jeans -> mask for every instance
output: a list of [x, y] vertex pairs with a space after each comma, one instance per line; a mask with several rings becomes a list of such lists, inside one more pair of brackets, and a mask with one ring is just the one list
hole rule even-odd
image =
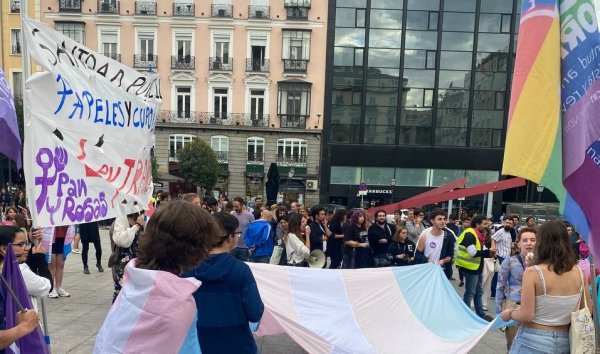
[[[491, 297], [495, 298], [497, 284], [498, 272], [495, 272], [492, 279], [491, 284], [490, 290], [491, 294]], [[505, 258], [499, 257], [497, 257], [498, 261], [500, 265], [502, 264]]]
[[260, 263], [269, 264], [271, 256], [259, 256], [255, 257], [251, 257], [249, 258], [249, 262], [256, 263]]
[[483, 318], [485, 314], [483, 308], [482, 297], [483, 293], [482, 280], [482, 274], [475, 274], [467, 272], [464, 272], [465, 280], [465, 291], [463, 299], [464, 303], [470, 308], [472, 302], [474, 302], [475, 311], [478, 316]]
[[509, 354], [570, 354], [569, 332], [562, 332], [536, 329], [525, 327], [520, 327], [514, 340], [511, 348]]
[[230, 254], [235, 258], [242, 261], [247, 262], [249, 254], [248, 255], [248, 250], [249, 249], [245, 248], [236, 247], [235, 249], [231, 250]]

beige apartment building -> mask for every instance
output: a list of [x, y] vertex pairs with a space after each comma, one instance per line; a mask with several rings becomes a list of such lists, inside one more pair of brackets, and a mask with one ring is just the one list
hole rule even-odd
[[279, 199], [312, 205], [318, 202], [318, 181], [323, 116], [327, 25], [327, 2], [306, 0], [122, 0], [41, 0], [41, 16], [43, 21], [57, 30], [95, 50], [141, 71], [151, 71], [160, 74], [163, 99], [162, 112], [157, 126], [155, 152], [164, 180], [157, 181], [157, 188], [176, 193], [190, 187], [172, 177], [180, 175], [176, 152], [194, 139], [204, 139], [216, 151], [222, 168], [216, 191], [248, 198], [259, 196], [266, 198], [265, 188], [266, 174], [271, 163], [277, 163], [281, 177]]

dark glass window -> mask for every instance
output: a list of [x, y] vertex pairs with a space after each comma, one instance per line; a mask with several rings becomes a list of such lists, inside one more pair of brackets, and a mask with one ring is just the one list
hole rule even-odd
[[443, 146], [466, 146], [466, 142], [468, 115], [468, 110], [458, 109], [439, 109], [437, 115], [435, 137], [435, 144]]
[[502, 25], [502, 16], [499, 14], [480, 14], [479, 23], [479, 32], [487, 32], [496, 33], [500, 32]]
[[356, 9], [350, 8], [340, 8], [342, 9], [337, 9], [336, 14], [336, 27], [355, 27], [356, 19]]
[[403, 106], [415, 108], [430, 107], [432, 106], [433, 96], [433, 89], [418, 89], [412, 88], [409, 90], [404, 92], [403, 99]]
[[371, 29], [369, 35], [369, 47], [388, 48], [401, 48], [401, 30], [377, 29]]
[[345, 1], [341, 1], [337, 2], [337, 7], [339, 8], [346, 7], [365, 8], [366, 8], [367, 4], [367, 0], [343, 0]]
[[505, 13], [509, 14], [512, 13], [512, 9], [513, 1], [501, 0], [481, 0], [481, 5], [480, 10], [481, 12], [496, 13]]
[[371, 8], [392, 9], [402, 9], [403, 5], [403, 1], [393, 0], [371, 0]]
[[478, 52], [476, 59], [476, 71], [486, 71], [503, 72], [507, 71], [508, 59], [508, 53], [492, 53]]
[[358, 47], [365, 47], [365, 29], [360, 28], [336, 28], [335, 41], [335, 46]]
[[439, 10], [439, 0], [408, 0], [408, 3], [407, 8], [410, 10]]
[[451, 32], [442, 32], [442, 41], [441, 46], [442, 50], [450, 50], [469, 51], [473, 51], [473, 39], [474, 35], [473, 33]]
[[471, 70], [472, 52], [458, 52], [442, 51], [440, 59], [440, 69], [465, 70]]
[[509, 48], [510, 34], [504, 34], [480, 33], [478, 40], [478, 51], [485, 52], [508, 52]]
[[369, 144], [383, 144], [388, 145], [395, 144], [395, 140], [396, 130], [394, 125], [389, 126], [366, 125], [364, 135], [364, 143]]
[[407, 22], [406, 27], [407, 29], [424, 30], [436, 30], [438, 23], [438, 12], [430, 11], [408, 11], [407, 16]]
[[409, 145], [431, 145], [431, 123], [432, 113], [430, 108], [410, 108], [408, 107], [403, 109], [401, 119], [401, 123], [399, 139], [400, 144]]
[[474, 88], [477, 90], [487, 90], [504, 91], [506, 88], [506, 73], [477, 72], [475, 74], [475, 79]]
[[372, 87], [392, 87], [397, 88], [399, 84], [399, 69], [393, 68], [377, 68], [369, 67], [367, 74], [367, 86]]
[[413, 88], [433, 88], [435, 79], [435, 70], [422, 70], [406, 69], [404, 72], [404, 80], [406, 80], [406, 86]]
[[476, 0], [452, 0], [448, 1], [445, 1], [444, 6], [444, 10], [447, 11], [476, 12]]
[[411, 49], [426, 49], [435, 50], [437, 47], [437, 32], [427, 31], [406, 31], [406, 35], [405, 44], [406, 48]]
[[401, 51], [392, 49], [369, 49], [368, 54], [368, 63], [369, 67], [391, 67], [395, 68], [399, 67], [400, 63], [400, 57]]
[[440, 89], [438, 92], [438, 108], [468, 108], [469, 102], [469, 90], [459, 89], [452, 89], [444, 90]]
[[472, 32], [474, 29], [475, 19], [475, 15], [476, 14], [472, 13], [445, 12], [443, 16], [443, 24], [442, 29], [445, 31], [461, 31]]
[[356, 106], [350, 106], [332, 105], [332, 124], [360, 124], [361, 114], [361, 108]]
[[398, 29], [402, 28], [402, 10], [380, 10], [372, 9], [370, 17], [370, 28]]
[[457, 71], [439, 70], [439, 89], [463, 88], [468, 89], [470, 86], [471, 71]]
[[360, 125], [356, 124], [332, 124], [331, 127], [332, 134], [331, 137], [331, 142], [340, 143], [360, 143]]

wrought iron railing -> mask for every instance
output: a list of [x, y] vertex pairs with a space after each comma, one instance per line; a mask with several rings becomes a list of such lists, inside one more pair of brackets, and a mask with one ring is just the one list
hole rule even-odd
[[116, 61], [121, 62], [121, 55], [119, 54], [113, 53], [110, 53], [106, 54], [101, 54]]
[[246, 63], [246, 71], [251, 72], [269, 72], [269, 59], [253, 58], [247, 58]]
[[187, 55], [185, 56], [171, 56], [171, 67], [172, 69], [183, 70], [194, 70], [195, 68], [195, 56], [191, 56]]
[[287, 19], [296, 20], [307, 20], [308, 16], [309, 8], [305, 7], [287, 7], [286, 9], [287, 15]]
[[260, 165], [264, 164], [264, 152], [248, 152], [247, 160], [247, 164], [254, 165]]
[[301, 115], [280, 115], [280, 125], [282, 128], [305, 129], [306, 129], [306, 120], [307, 116]]
[[301, 7], [310, 8], [311, 6], [311, 0], [285, 0], [284, 2], [284, 6], [285, 8], [292, 7]]
[[81, 13], [81, 0], [59, 0], [59, 12]]
[[307, 157], [308, 156], [304, 154], [302, 155], [291, 155], [283, 154], [285, 155], [278, 154], [277, 157], [277, 164], [281, 166], [303, 167], [306, 166]]
[[233, 16], [233, 5], [227, 4], [212, 4], [211, 7], [211, 16], [213, 17], [228, 18], [232, 18]]
[[284, 59], [284, 71], [287, 72], [292, 72], [305, 73], [307, 72], [307, 68], [308, 60], [296, 59]]
[[174, 110], [172, 111], [161, 111], [159, 117], [159, 122], [166, 123], [206, 124], [209, 125], [235, 125], [242, 126], [265, 127], [269, 127], [269, 114], [259, 114], [212, 112], [201, 112], [180, 110], [182, 111]]
[[103, 14], [119, 14], [120, 10], [120, 3], [119, 1], [109, 0], [98, 0], [97, 11], [98, 13]]
[[157, 4], [156, 2], [144, 1], [136, 1], [135, 4], [135, 15], [149, 15], [156, 16], [157, 14]]
[[135, 54], [134, 57], [134, 68], [155, 68], [157, 67], [158, 57], [157, 55], [147, 55]]
[[252, 19], [269, 19], [270, 17], [270, 6], [250, 5], [248, 7], [248, 17]]
[[233, 58], [227, 57], [210, 57], [209, 60], [209, 70], [230, 71], [232, 71], [233, 67]]
[[173, 3], [173, 16], [195, 17], [195, 4], [191, 3]]

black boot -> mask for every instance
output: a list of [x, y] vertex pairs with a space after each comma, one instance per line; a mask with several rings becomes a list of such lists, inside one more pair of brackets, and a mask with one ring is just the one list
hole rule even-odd
[[96, 266], [97, 267], [99, 272], [104, 272], [104, 270], [100, 263], [97, 263]]
[[84, 267], [83, 273], [86, 274], [90, 274], [90, 272], [88, 267], [87, 265], [85, 266]]

